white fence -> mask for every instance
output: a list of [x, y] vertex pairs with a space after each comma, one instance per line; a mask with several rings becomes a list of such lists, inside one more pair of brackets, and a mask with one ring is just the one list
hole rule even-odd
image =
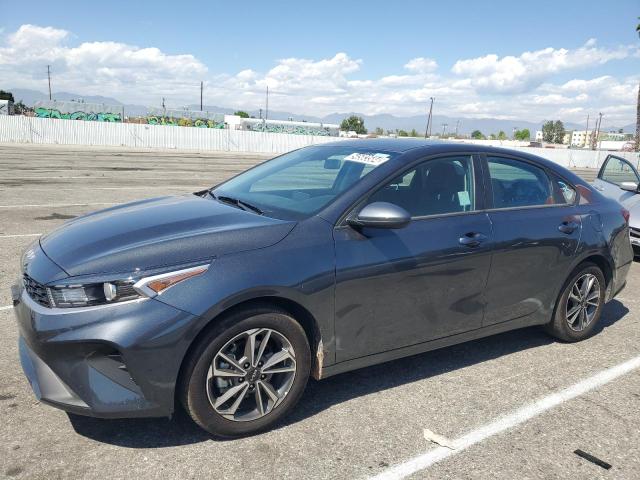
[[[219, 151], [281, 153], [308, 145], [340, 140], [340, 137], [334, 137], [258, 132], [236, 130], [101, 122], [40, 118], [20, 116], [0, 116], [0, 142], [15, 142], [22, 143], [136, 147], [142, 148], [189, 149]], [[638, 153], [520, 147], [508, 147], [516, 150], [520, 150], [544, 157], [569, 168], [598, 168], [610, 152], [632, 161], [637, 167], [640, 162]]]
[[640, 165], [639, 158], [639, 154], [635, 152], [617, 152], [602, 150], [593, 151], [589, 150], [565, 149], [542, 148], [520, 147], [507, 147], [515, 150], [519, 150], [546, 158], [567, 168], [599, 168], [610, 153], [627, 159], [637, 167]]
[[338, 137], [284, 134], [221, 129], [102, 122], [41, 118], [21, 116], [0, 116], [0, 142], [76, 145], [136, 147], [141, 148], [186, 149], [224, 151], [280, 153], [313, 144], [323, 143], [338, 140]]

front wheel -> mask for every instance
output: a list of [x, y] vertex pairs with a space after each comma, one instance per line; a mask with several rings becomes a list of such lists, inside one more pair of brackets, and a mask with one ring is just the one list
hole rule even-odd
[[594, 329], [600, 318], [604, 302], [606, 285], [604, 275], [599, 267], [591, 263], [586, 263], [579, 266], [572, 274], [564, 286], [556, 305], [553, 319], [547, 326], [547, 331], [553, 336], [563, 341], [574, 342], [585, 339], [592, 335]]
[[217, 327], [205, 334], [189, 356], [182, 377], [181, 401], [188, 413], [198, 425], [216, 436], [233, 437], [256, 433], [268, 429], [289, 412], [302, 395], [309, 376], [311, 362], [309, 345], [304, 331], [300, 325], [285, 312], [271, 308], [260, 308], [234, 314], [228, 317]]

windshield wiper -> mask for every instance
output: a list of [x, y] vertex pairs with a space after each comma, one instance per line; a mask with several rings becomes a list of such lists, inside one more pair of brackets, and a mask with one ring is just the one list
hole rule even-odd
[[217, 196], [212, 193], [214, 192], [209, 192], [213, 198], [221, 202], [229, 204], [234, 205], [246, 211], [250, 210], [262, 216], [263, 211], [259, 208], [244, 201], [230, 197], [226, 196]]

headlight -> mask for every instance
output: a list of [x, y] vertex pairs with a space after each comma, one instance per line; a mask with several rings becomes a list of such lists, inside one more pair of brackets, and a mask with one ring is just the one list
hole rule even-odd
[[202, 274], [208, 270], [209, 265], [203, 265], [140, 278], [140, 272], [137, 273], [137, 279], [132, 276], [125, 279], [100, 282], [94, 282], [83, 284], [56, 285], [47, 287], [47, 292], [52, 307], [62, 308], [81, 307], [112, 304], [143, 298], [151, 298], [156, 296], [176, 284], [191, 277]]
[[116, 282], [110, 282], [81, 285], [69, 285], [49, 287], [48, 292], [51, 304], [55, 307], [62, 308], [90, 306], [127, 301], [142, 297], [133, 287], [133, 281], [118, 281]]

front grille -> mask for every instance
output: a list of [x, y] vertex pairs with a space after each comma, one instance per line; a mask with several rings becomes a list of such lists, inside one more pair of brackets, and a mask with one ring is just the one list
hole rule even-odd
[[630, 236], [636, 239], [640, 239], [640, 230], [632, 228], [630, 228]]
[[51, 305], [47, 289], [45, 286], [37, 282], [30, 277], [26, 273], [23, 276], [23, 281], [25, 289], [30, 298], [39, 304], [46, 307], [51, 307]]

